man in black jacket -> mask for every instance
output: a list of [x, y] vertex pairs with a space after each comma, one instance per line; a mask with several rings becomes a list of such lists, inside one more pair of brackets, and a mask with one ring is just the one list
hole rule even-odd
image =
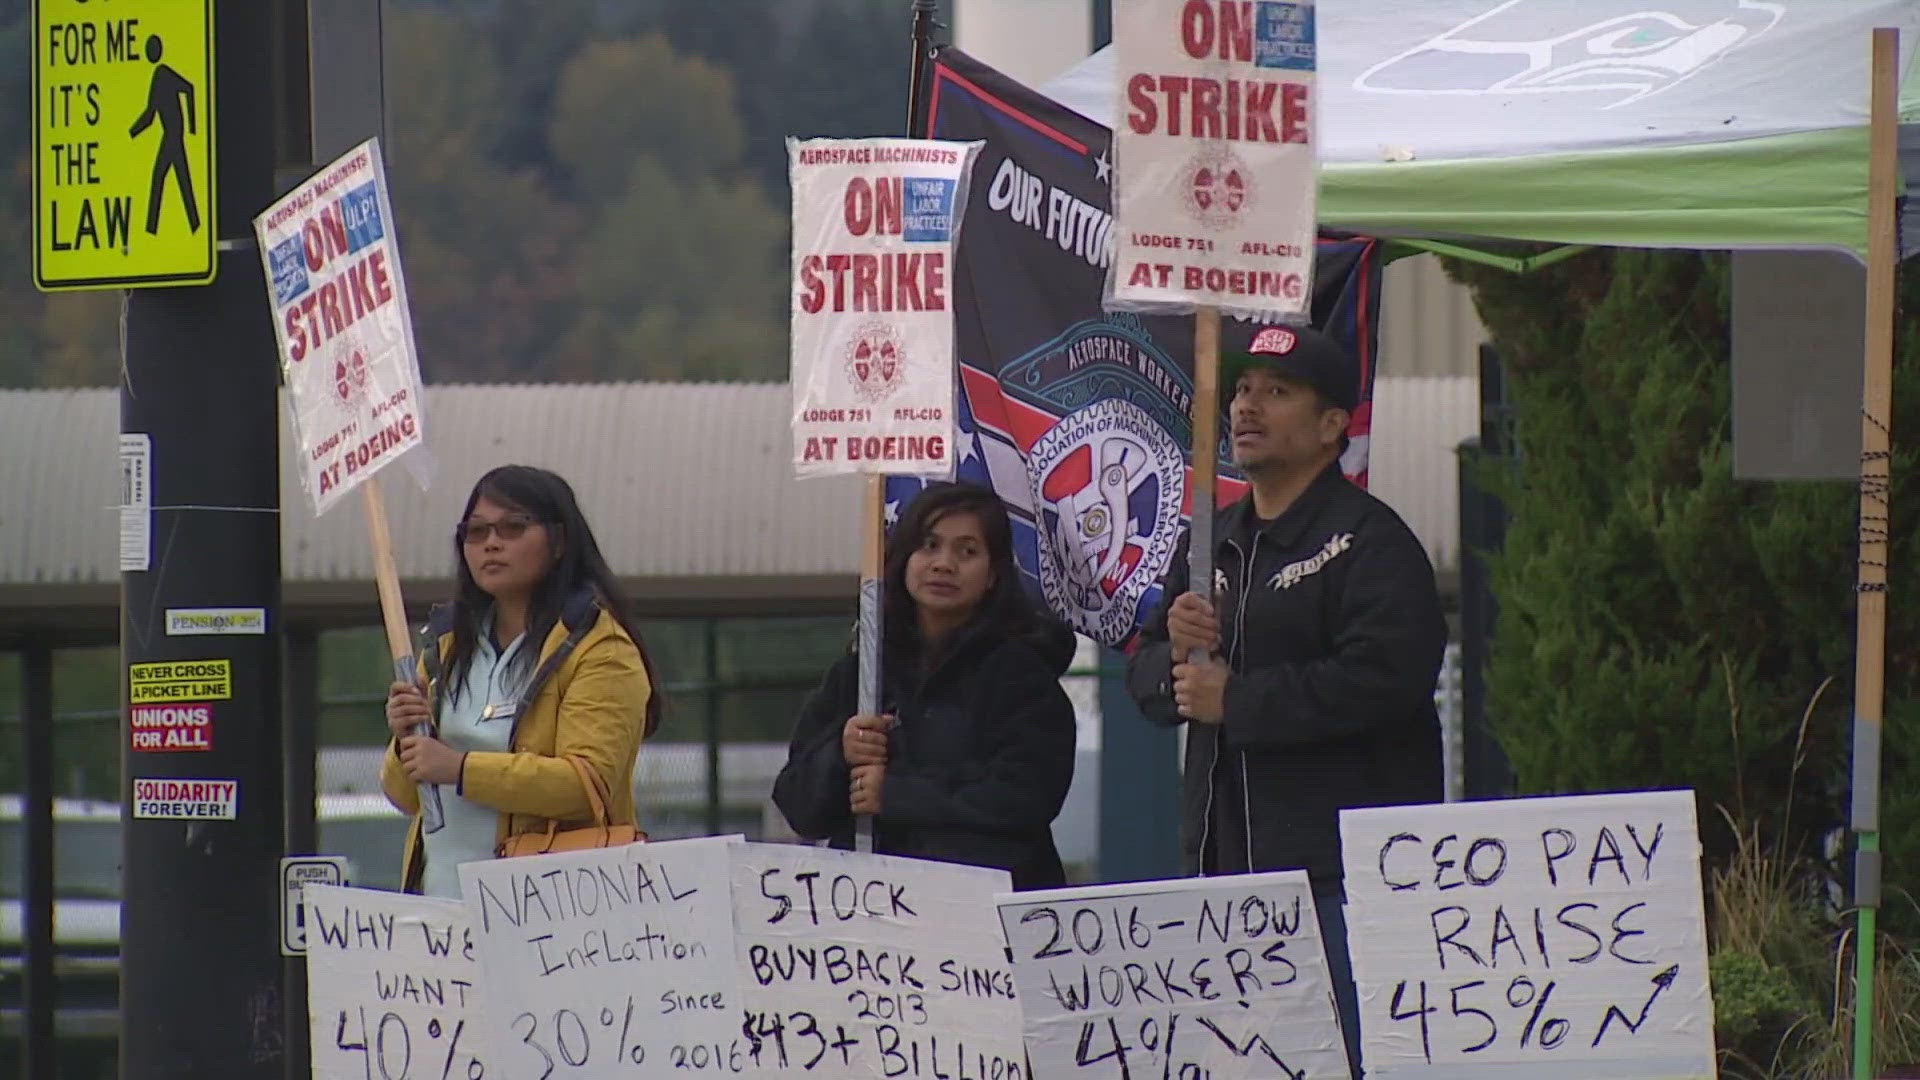
[[1233, 460], [1250, 482], [1250, 495], [1215, 515], [1213, 598], [1187, 592], [1187, 539], [1183, 536], [1163, 586], [1165, 601], [1141, 633], [1129, 666], [1130, 691], [1150, 720], [1188, 725], [1182, 843], [1190, 872], [1210, 875], [1303, 868], [1311, 878], [1351, 1059], [1357, 1069], [1357, 1012], [1345, 941], [1338, 819], [1341, 808], [1439, 801], [1442, 796], [1440, 733], [1433, 695], [1447, 634], [1430, 563], [1418, 539], [1391, 508], [1345, 479], [1338, 462], [1359, 390], [1356, 367], [1332, 339], [1307, 328], [1269, 327], [1256, 334], [1247, 353], [1222, 355]]

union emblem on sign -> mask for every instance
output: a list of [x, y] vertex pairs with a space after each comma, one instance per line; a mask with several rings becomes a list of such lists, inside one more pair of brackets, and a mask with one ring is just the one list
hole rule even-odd
[[901, 336], [895, 329], [884, 322], [874, 321], [860, 327], [848, 345], [847, 354], [847, 369], [857, 393], [863, 400], [878, 401], [890, 395], [901, 385], [906, 356]]
[[1232, 227], [1252, 201], [1255, 188], [1252, 174], [1243, 161], [1229, 150], [1222, 148], [1202, 152], [1193, 159], [1186, 172], [1188, 197], [1186, 203], [1189, 213], [1205, 227], [1218, 230]]

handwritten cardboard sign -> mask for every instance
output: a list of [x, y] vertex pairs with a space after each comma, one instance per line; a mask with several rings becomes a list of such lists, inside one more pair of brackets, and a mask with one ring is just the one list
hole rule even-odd
[[1713, 1076], [1715, 1055], [1694, 798], [1690, 791], [1666, 791], [1349, 810], [1341, 813], [1350, 948], [1361, 1005], [1362, 1058], [1370, 1079], [1577, 1076], [1585, 1080]]
[[677, 1074], [679, 1070], [736, 1073], [744, 1067], [734, 969], [734, 940], [729, 902], [729, 838], [706, 838], [462, 864], [462, 888], [489, 983], [488, 1008], [497, 1049], [487, 1068], [489, 1080], [530, 1080], [559, 1075], [573, 1080]]
[[733, 871], [734, 915], [751, 1074], [766, 1077], [966, 1077], [970, 1080], [1024, 1080], [1027, 1076], [1015, 986], [994, 915], [994, 896], [1011, 888], [1005, 871], [799, 846], [751, 844], [735, 848]]
[[1130, 1080], [1134, 1078], [1345, 1078], [1349, 1074], [1309, 880], [1303, 871], [1123, 884], [1008, 895], [999, 899], [1000, 918], [1012, 955], [1024, 1015], [1027, 1046], [1037, 1075], [1064, 1080]]
[[464, 905], [454, 901], [311, 883], [302, 889], [307, 923], [307, 966], [312, 1075], [317, 1080], [363, 1080], [367, 1077], [428, 1076], [450, 1080], [477, 1080], [490, 1074], [480, 989], [481, 974]]

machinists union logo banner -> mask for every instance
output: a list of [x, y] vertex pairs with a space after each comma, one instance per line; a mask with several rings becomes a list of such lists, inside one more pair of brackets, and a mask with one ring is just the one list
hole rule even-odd
[[[1190, 318], [1102, 311], [1101, 294], [1113, 247], [1109, 191], [1112, 158], [1110, 131], [949, 48], [937, 57], [930, 100], [933, 137], [985, 143], [971, 174], [970, 212], [961, 231], [953, 271], [957, 380], [953, 455], [957, 478], [990, 487], [1003, 498], [1013, 522], [1017, 560], [1031, 592], [1076, 630], [1105, 644], [1123, 648], [1153, 608], [1186, 517], [1192, 383]], [[1369, 239], [1322, 237], [1316, 245], [1312, 321], [1344, 343], [1361, 366], [1363, 397], [1351, 428], [1355, 448], [1343, 463], [1350, 477], [1364, 483], [1380, 267], [1377, 243]], [[1217, 496], [1223, 504], [1241, 496], [1245, 484], [1227, 461], [1222, 435]], [[923, 483], [897, 476], [887, 481], [890, 523]], [[1245, 348], [1262, 324], [1229, 321], [1223, 328], [1223, 349]]]

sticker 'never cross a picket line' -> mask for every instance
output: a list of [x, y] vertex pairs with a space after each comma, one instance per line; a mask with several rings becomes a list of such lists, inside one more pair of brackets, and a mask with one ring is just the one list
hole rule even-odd
[[129, 700], [131, 704], [168, 703], [227, 700], [233, 697], [231, 661], [226, 659], [140, 663], [129, 666]]

